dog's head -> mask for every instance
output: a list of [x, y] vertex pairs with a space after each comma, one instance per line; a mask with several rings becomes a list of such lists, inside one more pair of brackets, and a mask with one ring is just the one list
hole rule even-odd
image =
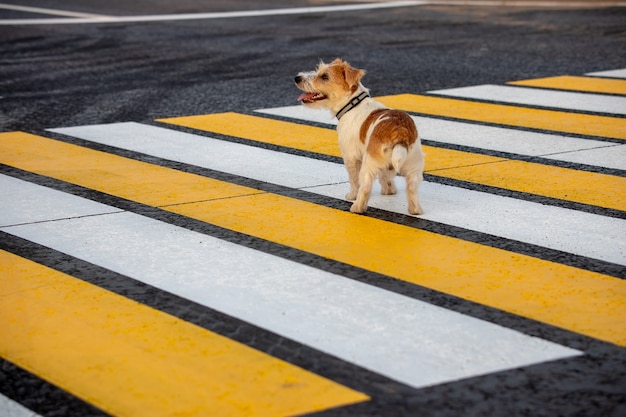
[[365, 75], [365, 71], [353, 67], [348, 63], [339, 59], [335, 59], [331, 64], [320, 63], [315, 71], [299, 73], [295, 78], [295, 82], [298, 88], [305, 92], [297, 98], [306, 106], [316, 108], [325, 108], [333, 110], [347, 101], [359, 88], [363, 88], [360, 82], [361, 78]]

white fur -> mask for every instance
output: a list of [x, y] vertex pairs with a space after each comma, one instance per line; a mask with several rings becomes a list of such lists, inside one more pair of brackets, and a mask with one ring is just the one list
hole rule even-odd
[[391, 157], [391, 163], [395, 171], [399, 172], [408, 154], [406, 147], [400, 145], [396, 145], [393, 149]]

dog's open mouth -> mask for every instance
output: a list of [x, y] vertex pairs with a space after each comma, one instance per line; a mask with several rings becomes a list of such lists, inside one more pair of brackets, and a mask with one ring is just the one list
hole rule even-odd
[[314, 103], [312, 102], [323, 100], [327, 98], [324, 94], [316, 92], [305, 92], [299, 96], [297, 100], [306, 103]]

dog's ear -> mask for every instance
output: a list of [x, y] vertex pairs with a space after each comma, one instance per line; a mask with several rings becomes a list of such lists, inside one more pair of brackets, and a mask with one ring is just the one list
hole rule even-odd
[[361, 79], [366, 74], [365, 70], [355, 68], [346, 62], [343, 63], [344, 78], [349, 87], [353, 92], [357, 90]]

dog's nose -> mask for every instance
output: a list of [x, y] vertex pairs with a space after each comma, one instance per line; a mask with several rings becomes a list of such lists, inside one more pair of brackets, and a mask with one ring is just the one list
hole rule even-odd
[[295, 83], [299, 83], [301, 82], [303, 78], [303, 77], [299, 75], [295, 77]]

